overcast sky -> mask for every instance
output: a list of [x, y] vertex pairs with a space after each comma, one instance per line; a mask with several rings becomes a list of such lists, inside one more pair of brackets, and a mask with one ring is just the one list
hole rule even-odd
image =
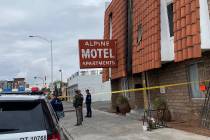
[[0, 64], [1, 67], [0, 72], [0, 80], [10, 80], [15, 77], [26, 77], [28, 82], [33, 83], [38, 81], [33, 81], [34, 76], [44, 77], [45, 74], [50, 82], [50, 47], [48, 43], [36, 38], [29, 38], [28, 35], [40, 35], [52, 40], [53, 40], [54, 70], [54, 80], [61, 78], [58, 70], [62, 68], [65, 81], [72, 73], [73, 73], [79, 70], [78, 49], [78, 39], [88, 39], [95, 38], [99, 39], [103, 37], [103, 20], [106, 0], [0, 0], [0, 57], [1, 55]]

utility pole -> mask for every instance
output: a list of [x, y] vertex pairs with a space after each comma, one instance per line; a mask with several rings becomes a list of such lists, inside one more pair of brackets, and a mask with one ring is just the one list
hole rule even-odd
[[53, 48], [52, 44], [52, 40], [50, 40], [50, 44], [51, 52], [51, 82], [53, 85], [53, 79], [54, 81], [53, 76], [53, 62], [54, 64], [53, 59], [53, 50], [52, 46]]
[[[149, 105], [148, 104], [148, 99], [147, 90], [143, 90], [144, 104], [144, 108], [145, 110], [148, 109]], [[142, 80], [143, 88], [147, 88], [147, 77], [146, 72], [143, 72], [142, 75]]]
[[[132, 0], [127, 0], [127, 43], [125, 51], [126, 49], [126, 68], [127, 76], [124, 80], [123, 83], [124, 81], [124, 89], [129, 90], [127, 89], [133, 88], [132, 70], [132, 50], [133, 34], [132, 29], [133, 31], [132, 18], [133, 2]], [[125, 93], [128, 94], [128, 95], [130, 99], [130, 93]]]
[[[53, 86], [53, 49], [52, 40], [50, 40], [42, 36], [38, 35], [31, 35], [28, 37], [33, 38], [38, 38], [47, 42], [50, 44], [51, 58], [51, 83]], [[54, 92], [52, 90], [51, 88], [51, 92]]]

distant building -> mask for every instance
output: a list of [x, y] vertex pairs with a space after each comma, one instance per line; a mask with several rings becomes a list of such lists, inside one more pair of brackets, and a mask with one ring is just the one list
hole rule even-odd
[[[68, 97], [67, 88], [67, 83], [63, 82], [62, 85], [61, 92], [61, 96], [66, 97], [67, 95]], [[65, 98], [65, 99], [66, 99], [67, 98]]]
[[7, 85], [7, 81], [3, 80], [1, 81], [0, 82], [0, 88], [2, 89], [6, 87]]
[[26, 81], [25, 83], [25, 78], [14, 78], [13, 84], [13, 88], [17, 89], [18, 87], [23, 86], [25, 87]]
[[8, 88], [12, 89], [13, 87], [13, 83], [15, 82], [11, 81], [7, 81], [7, 88]]
[[82, 94], [85, 95], [85, 90], [88, 89], [89, 89], [92, 95], [92, 100], [95, 101], [107, 101], [111, 100], [111, 89], [110, 82], [108, 81], [103, 83], [102, 80], [102, 71], [100, 70], [93, 70], [87, 71], [81, 71], [77, 72], [70, 77], [67, 81], [67, 92], [68, 96], [74, 97], [75, 93], [74, 91], [78, 89], [81, 90]]
[[25, 78], [14, 78], [13, 81], [9, 81], [5, 80], [0, 81], [0, 89], [1, 89], [6, 92], [11, 91], [13, 90], [11, 89], [17, 89], [22, 91], [26, 89], [27, 87], [28, 89], [30, 85], [27, 83], [26, 84]]

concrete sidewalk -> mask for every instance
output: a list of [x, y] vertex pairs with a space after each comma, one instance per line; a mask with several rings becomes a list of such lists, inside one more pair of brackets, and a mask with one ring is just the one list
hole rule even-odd
[[61, 120], [61, 124], [65, 129], [71, 136], [70, 138], [76, 140], [210, 140], [210, 138], [178, 130], [174, 129], [165, 128], [154, 130], [151, 132], [147, 132], [143, 131], [142, 126], [142, 122], [134, 120], [128, 117], [120, 116], [101, 111], [95, 110], [93, 112], [93, 118], [84, 118], [84, 121], [82, 126], [73, 126], [76, 122], [75, 112], [67, 112], [66, 111], [65, 118]]

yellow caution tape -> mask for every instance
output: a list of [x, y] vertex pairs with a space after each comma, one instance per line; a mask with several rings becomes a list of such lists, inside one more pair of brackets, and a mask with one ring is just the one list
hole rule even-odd
[[[111, 94], [118, 94], [123, 93], [134, 92], [148, 90], [153, 90], [163, 88], [175, 87], [180, 86], [184, 86], [189, 85], [195, 83], [205, 83], [210, 82], [210, 80], [203, 80], [205, 81], [200, 81], [186, 82], [174, 84], [170, 84], [157, 86], [154, 86], [142, 88], [130, 89], [126, 90], [112, 91]], [[93, 95], [108, 94], [110, 94], [110, 92], [103, 92], [105, 93], [91, 94]], [[72, 96], [61, 96], [58, 98], [72, 98]]]
[[73, 98], [70, 96], [59, 96], [58, 98], [60, 99], [67, 98]]
[[200, 81], [186, 82], [174, 84], [163, 85], [157, 86], [148, 87], [142, 88], [130, 89], [126, 90], [114, 91], [110, 93], [115, 94], [120, 93], [133, 92], [142, 91], [147, 90], [151, 90], [163, 88], [174, 87], [178, 86], [182, 86], [191, 84], [196, 83], [203, 83], [210, 82], [210, 80], [203, 80], [205, 81]]

